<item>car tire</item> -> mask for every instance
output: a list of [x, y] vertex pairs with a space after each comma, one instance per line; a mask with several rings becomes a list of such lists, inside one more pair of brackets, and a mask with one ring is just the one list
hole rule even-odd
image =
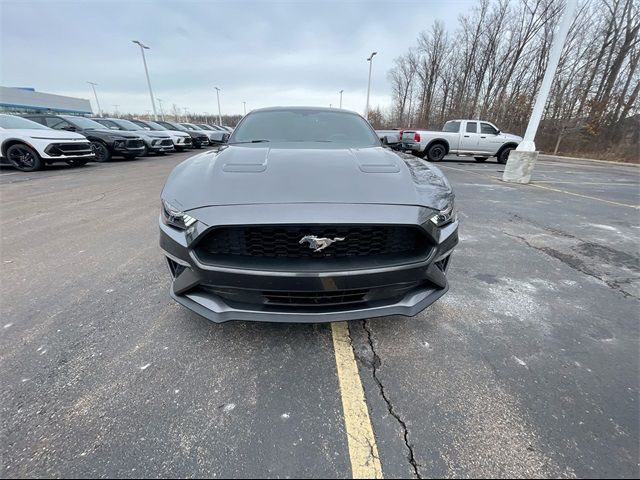
[[176, 145], [175, 150], [178, 152], [183, 152], [185, 149], [185, 147], [177, 147]]
[[140, 154], [141, 157], [148, 156], [149, 154], [149, 150], [147, 146], [145, 145], [143, 146], [143, 150]]
[[10, 145], [6, 151], [6, 159], [17, 169], [24, 172], [30, 172], [39, 170], [43, 168], [44, 162], [36, 151], [27, 145], [20, 143]]
[[201, 149], [202, 147], [202, 145], [195, 145], [194, 148], [197, 149]]
[[165, 155], [166, 152], [162, 151], [158, 151], [156, 152], [155, 152], [157, 156], [161, 156]]
[[90, 143], [95, 155], [94, 161], [101, 163], [107, 162], [111, 160], [112, 156], [111, 152], [107, 146], [103, 143], [99, 141], [94, 141]]
[[424, 158], [431, 162], [438, 162], [442, 160], [446, 154], [446, 149], [444, 145], [440, 143], [436, 143], [430, 146], [429, 146], [425, 154]]
[[137, 156], [137, 154], [124, 154], [123, 157], [127, 160], [134, 160]]
[[66, 161], [67, 164], [72, 167], [78, 167], [86, 165], [88, 163], [89, 159], [74, 159]]
[[486, 161], [488, 157], [474, 157], [475, 161], [479, 163], [482, 163]]
[[506, 147], [498, 153], [497, 158], [497, 160], [499, 164], [505, 164], [507, 163], [510, 151], [514, 150], [514, 147]]

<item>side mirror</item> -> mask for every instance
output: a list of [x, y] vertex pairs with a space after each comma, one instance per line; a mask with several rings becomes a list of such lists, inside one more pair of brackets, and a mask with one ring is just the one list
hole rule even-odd
[[221, 143], [225, 144], [228, 143], [229, 137], [230, 139], [230, 134], [226, 133], [222, 135], [221, 142]]
[[381, 142], [383, 146], [387, 146], [389, 143], [388, 137], [387, 136], [383, 136], [381, 139]]
[[496, 133], [496, 135], [500, 135], [501, 134], [501, 130], [498, 129]]

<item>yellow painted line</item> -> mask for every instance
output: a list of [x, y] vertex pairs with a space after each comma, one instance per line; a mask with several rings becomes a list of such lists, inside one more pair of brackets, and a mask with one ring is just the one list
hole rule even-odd
[[[616, 205], [636, 209], [640, 209], [640, 206], [636, 205], [631, 205], [594, 197], [564, 190], [544, 186], [533, 183], [527, 184], [518, 184], [521, 185], [548, 190], [574, 196]], [[484, 177], [499, 183], [506, 184], [501, 179], [488, 175], [478, 173], [458, 168], [443, 165], [439, 165], [439, 167], [459, 171], [473, 175]], [[512, 185], [518, 185], [517, 183]]]
[[375, 438], [366, 402], [363, 388], [350, 339], [348, 323], [344, 322], [336, 322], [331, 324], [333, 342], [347, 437], [349, 454], [352, 470], [352, 478], [375, 479], [383, 479], [383, 474]]

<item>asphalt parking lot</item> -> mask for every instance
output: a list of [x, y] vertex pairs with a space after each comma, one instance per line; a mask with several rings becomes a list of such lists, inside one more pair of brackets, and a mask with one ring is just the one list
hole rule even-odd
[[[339, 383], [331, 326], [233, 323], [215, 325], [174, 303], [168, 296], [169, 278], [158, 244], [159, 193], [170, 170], [191, 152], [70, 169], [63, 165], [32, 174], [0, 169], [0, 242], [2, 267], [0, 345], [2, 392], [0, 411], [2, 477], [60, 476], [73, 477], [351, 477], [352, 466], [343, 410], [345, 385]], [[451, 263], [449, 294], [415, 318], [391, 317], [349, 323], [349, 331], [377, 448], [377, 457], [385, 477], [639, 477], [639, 376], [640, 168], [630, 166], [562, 160], [539, 161], [530, 187], [501, 183], [502, 165], [452, 159], [439, 163], [455, 187], [461, 219], [461, 241]]]

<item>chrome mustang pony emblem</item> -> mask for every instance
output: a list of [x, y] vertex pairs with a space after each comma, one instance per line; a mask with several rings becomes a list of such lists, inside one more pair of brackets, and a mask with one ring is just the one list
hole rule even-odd
[[343, 241], [346, 239], [343, 237], [336, 237], [332, 239], [328, 238], [319, 238], [315, 236], [311, 235], [307, 235], [302, 238], [299, 242], [300, 245], [306, 242], [309, 243], [309, 248], [313, 249], [315, 253], [323, 250], [335, 242]]

